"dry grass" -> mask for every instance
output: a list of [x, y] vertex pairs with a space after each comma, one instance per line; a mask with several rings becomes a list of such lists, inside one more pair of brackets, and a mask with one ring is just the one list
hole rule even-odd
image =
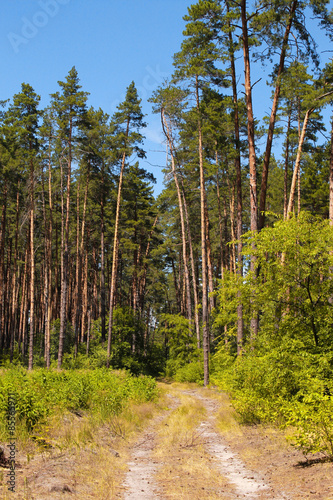
[[16, 494], [7, 490], [6, 479], [6, 469], [0, 469], [0, 499], [20, 500], [69, 498], [106, 500], [120, 498], [120, 490], [129, 457], [129, 449], [133, 444], [138, 434], [154, 415], [161, 411], [160, 405], [152, 403], [146, 403], [139, 405], [128, 405], [121, 415], [110, 417], [104, 420], [87, 414], [75, 414], [67, 412], [60, 417], [54, 417], [48, 421], [47, 426], [42, 426], [38, 429], [34, 441], [23, 435], [18, 444], [19, 451], [18, 458], [21, 467], [17, 469]]

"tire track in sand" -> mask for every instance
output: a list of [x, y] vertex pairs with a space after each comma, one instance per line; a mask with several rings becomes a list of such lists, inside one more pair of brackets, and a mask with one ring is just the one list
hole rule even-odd
[[200, 400], [206, 409], [208, 417], [199, 425], [198, 430], [205, 442], [206, 448], [212, 456], [220, 473], [229, 480], [231, 484], [235, 487], [236, 495], [253, 500], [257, 499], [274, 500], [287, 500], [291, 498], [281, 492], [277, 493], [273, 493], [272, 487], [268, 484], [256, 473], [247, 469], [243, 462], [231, 449], [223, 440], [222, 436], [215, 430], [215, 424], [216, 418], [214, 414], [218, 411], [219, 405], [215, 400], [203, 397], [195, 390], [182, 391], [182, 392], [195, 398]]
[[142, 434], [137, 442], [134, 444], [131, 459], [128, 465], [129, 469], [127, 472], [123, 486], [126, 490], [124, 496], [124, 500], [162, 500], [163, 497], [159, 489], [159, 485], [154, 481], [154, 476], [159, 467], [161, 467], [162, 463], [152, 458], [152, 453], [156, 447], [156, 429], [171, 412], [180, 405], [179, 398], [171, 397], [170, 409], [157, 417], [149, 424], [149, 429]]
[[[233, 489], [230, 498], [246, 498], [252, 500], [260, 499], [271, 500], [286, 500], [291, 498], [280, 492], [274, 492], [270, 484], [266, 483], [259, 475], [249, 470], [238, 456], [229, 447], [215, 428], [216, 417], [215, 415], [219, 408], [219, 404], [216, 400], [203, 396], [196, 390], [179, 390], [183, 394], [189, 396], [200, 401], [207, 411], [207, 417], [201, 421], [197, 429], [204, 443], [206, 450], [211, 457], [217, 472], [227, 479]], [[163, 465], [163, 461], [154, 459], [153, 453], [157, 446], [157, 429], [166, 417], [180, 405], [179, 399], [172, 395], [168, 395], [171, 399], [170, 409], [154, 419], [149, 425], [149, 429], [144, 432], [134, 446], [123, 486], [126, 490], [123, 496], [124, 500], [163, 500], [162, 485], [155, 481], [154, 477], [159, 468]], [[176, 468], [173, 474], [177, 474]]]

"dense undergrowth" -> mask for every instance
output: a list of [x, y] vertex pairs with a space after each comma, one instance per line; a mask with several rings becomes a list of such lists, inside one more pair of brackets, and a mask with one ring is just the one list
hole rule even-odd
[[[218, 290], [219, 307], [214, 321], [215, 339], [220, 334], [220, 342], [211, 358], [211, 382], [230, 394], [233, 404], [242, 422], [246, 424], [268, 423], [288, 428], [293, 432], [292, 442], [306, 454], [320, 452], [333, 458], [333, 290], [333, 229], [328, 222], [302, 212], [299, 217], [286, 221], [278, 221], [273, 228], [265, 228], [258, 234], [244, 234], [244, 256], [248, 262], [252, 253], [256, 258], [257, 274], [247, 272], [243, 278], [227, 273]], [[174, 370], [173, 377], [185, 381], [203, 383], [197, 356], [192, 357], [189, 363], [178, 355], [178, 362], [185, 361]], [[240, 299], [243, 307], [244, 337], [241, 356], [236, 356], [237, 308]], [[251, 319], [257, 313], [259, 320], [259, 331], [256, 337], [252, 337], [249, 326]], [[184, 343], [182, 351], [187, 352]]]
[[219, 288], [220, 302], [223, 306], [215, 321], [229, 328], [230, 315], [235, 316], [238, 290], [243, 298], [243, 311], [245, 324], [249, 324], [252, 313], [257, 313], [259, 318], [259, 333], [253, 338], [248, 330], [242, 354], [236, 360], [232, 332], [227, 346], [224, 342], [213, 358], [214, 372], [213, 379], [220, 386], [230, 391], [233, 403], [244, 423], [270, 422], [282, 426], [290, 426], [293, 431], [293, 441], [305, 454], [319, 452], [333, 457], [333, 350], [333, 308], [332, 303], [333, 291], [332, 266], [333, 230], [328, 221], [316, 218], [307, 213], [301, 213], [298, 218], [277, 222], [273, 228], [266, 228], [258, 234], [247, 234], [244, 238], [244, 257], [249, 258], [251, 251], [256, 256], [257, 276], [250, 273], [241, 281], [231, 279]]
[[211, 379], [212, 383], [229, 393], [232, 399], [232, 403], [238, 414], [242, 423], [247, 424], [273, 424], [284, 428], [290, 426], [292, 443], [302, 450], [304, 454], [321, 452], [328, 456], [333, 457], [333, 408], [332, 357], [313, 354], [309, 355], [301, 351], [299, 344], [280, 346], [260, 355], [249, 351], [237, 359], [222, 351], [216, 355], [213, 361], [214, 365], [214, 371]]
[[113, 415], [118, 415], [126, 406], [129, 402], [140, 403], [153, 400], [157, 397], [158, 392], [155, 380], [150, 377], [144, 376], [136, 377], [125, 371], [113, 372], [106, 369], [84, 370], [64, 370], [59, 372], [54, 370], [38, 369], [30, 372], [21, 367], [1, 370], [0, 385], [0, 440], [4, 441], [8, 433], [7, 424], [7, 419], [9, 415], [9, 406], [15, 405], [17, 429], [25, 432], [32, 433], [37, 425], [46, 423], [47, 419], [53, 415], [61, 415], [65, 412], [85, 411], [90, 414], [97, 415], [102, 419], [106, 419]]

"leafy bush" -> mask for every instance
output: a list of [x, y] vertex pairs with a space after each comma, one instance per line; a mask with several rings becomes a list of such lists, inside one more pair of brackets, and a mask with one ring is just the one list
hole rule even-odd
[[183, 382], [196, 383], [203, 386], [204, 377], [203, 362], [201, 361], [195, 361], [184, 366], [180, 368], [175, 372], [174, 379], [179, 382]]
[[332, 419], [333, 411], [333, 401], [332, 397], [321, 395], [319, 400], [314, 401], [309, 397], [305, 404], [299, 403], [295, 405], [289, 413], [289, 418], [288, 423], [297, 428], [297, 430], [292, 437], [293, 443], [306, 454], [320, 452], [328, 456], [333, 457], [333, 423]]
[[[227, 276], [221, 283], [218, 293], [220, 308], [215, 320], [217, 327], [227, 327], [229, 335], [227, 348], [222, 340], [213, 359], [212, 382], [229, 391], [235, 408], [244, 423], [272, 422], [283, 426], [290, 425], [295, 428], [294, 443], [306, 453], [319, 451], [333, 456], [332, 400], [333, 356], [333, 309], [332, 305], [333, 289], [333, 231], [328, 222], [302, 212], [299, 217], [286, 221], [278, 221], [273, 228], [265, 228], [260, 233], [244, 235], [244, 255], [247, 260], [252, 255], [256, 256], [257, 276], [250, 272], [242, 279], [238, 276]], [[236, 359], [236, 310], [240, 299], [243, 305], [243, 317], [245, 325], [242, 355]], [[249, 323], [255, 312], [259, 315], [259, 331], [256, 338], [249, 338]]]
[[333, 385], [331, 380], [332, 366], [330, 357], [326, 355], [310, 354], [301, 349], [296, 349], [297, 343], [293, 343], [294, 351], [289, 341], [269, 352], [256, 355], [250, 351], [232, 362], [229, 355], [219, 353], [215, 356], [224, 361], [224, 371], [215, 359], [215, 370], [211, 378], [212, 382], [230, 393], [232, 402], [243, 424], [271, 423], [284, 427], [288, 425], [295, 429], [292, 438], [293, 443], [306, 454], [320, 452], [333, 456], [333, 425], [332, 421], [333, 407]]

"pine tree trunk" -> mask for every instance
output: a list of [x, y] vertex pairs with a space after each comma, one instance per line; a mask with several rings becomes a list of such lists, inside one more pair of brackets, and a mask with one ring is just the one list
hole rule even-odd
[[235, 275], [236, 273], [236, 256], [235, 239], [236, 241], [235, 232], [235, 213], [234, 215], [235, 209], [235, 186], [234, 182], [231, 189], [228, 181], [228, 186], [230, 190], [231, 195], [230, 198], [230, 223], [231, 235], [232, 247], [232, 251], [231, 255], [232, 255], [231, 270]]
[[294, 0], [291, 6], [288, 22], [285, 31], [282, 46], [277, 74], [276, 84], [272, 106], [268, 132], [266, 148], [263, 166], [260, 197], [259, 223], [258, 227], [260, 231], [264, 227], [265, 219], [266, 200], [268, 177], [270, 158], [277, 112], [281, 86], [281, 80], [284, 68], [286, 52], [288, 47], [288, 41], [290, 32], [298, 3], [298, 0]]
[[33, 365], [33, 355], [34, 337], [35, 315], [35, 267], [34, 244], [34, 165], [31, 159], [30, 166], [30, 184], [31, 182], [30, 191], [30, 256], [30, 314], [29, 321], [30, 319], [29, 340], [29, 352], [28, 369], [32, 371]]
[[149, 234], [148, 241], [145, 253], [145, 260], [143, 272], [141, 277], [139, 281], [139, 299], [141, 316], [143, 313], [144, 307], [144, 303], [146, 287], [146, 282], [148, 266], [147, 261], [149, 253], [150, 248], [150, 244], [152, 236], [158, 221], [158, 216], [156, 216], [151, 230]]
[[89, 355], [90, 341], [91, 323], [91, 310], [89, 310], [88, 313], [88, 317], [87, 334], [86, 352], [87, 357]]
[[295, 195], [297, 178], [300, 167], [300, 165], [303, 143], [304, 143], [305, 135], [309, 118], [311, 114], [314, 110], [314, 108], [310, 108], [312, 109], [307, 110], [304, 120], [298, 147], [297, 155], [291, 184], [289, 199], [287, 210], [287, 220], [289, 220], [293, 209]]
[[216, 150], [215, 154], [216, 160], [216, 165], [217, 169], [216, 174], [216, 179], [217, 197], [218, 207], [219, 229], [220, 252], [221, 269], [220, 271], [222, 281], [224, 278], [224, 261], [223, 240], [223, 224], [222, 220], [221, 203], [220, 188], [219, 184], [218, 165], [218, 153]]
[[[226, 198], [225, 196], [223, 199], [223, 207], [224, 227], [224, 232], [223, 230], [224, 237], [224, 241], [227, 242], [229, 241], [228, 226], [228, 216]], [[231, 265], [230, 251], [230, 247], [229, 245], [225, 247], [225, 263], [224, 261], [225, 266], [225, 270], [228, 271], [229, 270]]]
[[[258, 214], [257, 191], [257, 178], [255, 144], [255, 135], [254, 120], [252, 102], [252, 92], [250, 68], [249, 42], [248, 37], [248, 28], [246, 10], [246, 0], [241, 0], [241, 11], [244, 61], [245, 79], [245, 94], [247, 114], [247, 123], [249, 154], [249, 166], [250, 188], [250, 221], [251, 231], [257, 232], [258, 228]], [[258, 332], [258, 317], [257, 313], [253, 312], [250, 328], [251, 330], [251, 339], [255, 338]], [[256, 272], [256, 259], [254, 255], [251, 256], [250, 270], [255, 276]]]
[[76, 255], [75, 278], [75, 285], [73, 311], [72, 321], [72, 325], [75, 333], [75, 341], [74, 354], [76, 357], [77, 353], [79, 340], [79, 335], [80, 311], [81, 280], [81, 267], [80, 244], [80, 182], [80, 178], [77, 183], [76, 211]]
[[[54, 274], [55, 288], [54, 292], [53, 309], [53, 315], [55, 318], [60, 316], [59, 288], [59, 248], [58, 239], [59, 241], [58, 234], [58, 225], [56, 220], [55, 222], [55, 263], [54, 267], [55, 269]], [[62, 265], [60, 262], [60, 281], [61, 279], [61, 271]], [[58, 195], [56, 201], [56, 207], [58, 207]], [[60, 210], [62, 218], [62, 201], [61, 202], [61, 208]], [[62, 228], [62, 221], [61, 226]]]
[[[125, 165], [126, 155], [126, 150], [125, 150], [122, 157], [121, 169], [120, 173], [117, 197], [116, 215], [114, 235], [113, 256], [111, 277], [110, 296], [109, 318], [108, 333], [107, 363], [107, 367], [109, 367], [110, 363], [112, 340], [113, 314], [115, 294], [116, 292], [116, 277], [118, 269], [118, 263], [119, 227], [120, 209], [122, 190], [123, 178]], [[127, 122], [126, 135], [126, 139], [128, 138], [129, 130], [129, 119]]]
[[203, 336], [204, 371], [204, 386], [209, 385], [209, 356], [210, 346], [208, 318], [208, 297], [207, 274], [206, 234], [206, 226], [205, 203], [205, 181], [203, 163], [203, 156], [202, 133], [200, 110], [198, 77], [196, 75], [196, 104], [198, 116], [198, 145], [199, 159], [200, 181], [200, 198], [201, 206], [200, 210], [201, 222], [201, 245], [202, 267], [202, 314]]
[[188, 265], [188, 261], [186, 243], [186, 234], [184, 218], [184, 213], [181, 192], [176, 171], [175, 160], [175, 154], [170, 128], [167, 122], [163, 108], [161, 114], [162, 127], [168, 142], [171, 157], [171, 161], [172, 171], [177, 193], [179, 210], [180, 216], [181, 228], [182, 250], [182, 255], [184, 267], [185, 282], [186, 290], [186, 301], [187, 317], [191, 325], [192, 317], [191, 296], [190, 285], [190, 281]]
[[331, 130], [331, 135], [330, 156], [330, 164], [329, 183], [329, 215], [330, 225], [333, 226], [333, 119], [332, 117]]
[[[82, 220], [81, 231], [80, 252], [80, 256], [84, 255], [83, 254], [84, 250], [85, 237], [86, 221], [87, 206], [88, 198], [89, 187], [90, 177], [90, 164], [89, 167], [86, 180], [84, 199], [83, 207]], [[87, 234], [87, 238], [89, 241], [89, 238]], [[81, 263], [82, 258], [83, 257], [81, 257], [80, 261]], [[79, 277], [80, 275], [82, 273], [79, 273]], [[80, 294], [79, 297], [80, 299]]]
[[18, 298], [20, 286], [20, 266], [18, 262], [19, 251], [18, 250], [19, 219], [19, 182], [16, 197], [16, 218], [15, 241], [14, 259], [13, 276], [12, 290], [11, 313], [11, 330], [10, 361], [12, 362], [13, 358], [15, 341], [15, 337], [18, 339], [18, 335], [16, 336], [16, 332], [19, 330], [18, 325], [19, 317]]
[[[87, 315], [88, 311], [88, 241], [86, 243], [84, 263], [83, 278], [83, 283], [82, 304], [81, 327], [81, 343], [85, 342], [84, 341], [84, 336], [85, 332]], [[87, 241], [89, 238], [89, 231], [87, 235]], [[83, 258], [83, 248], [82, 250], [82, 260]]]
[[101, 258], [100, 281], [100, 299], [101, 309], [100, 307], [101, 315], [101, 337], [102, 345], [104, 345], [106, 338], [106, 303], [105, 280], [105, 251], [104, 234], [105, 230], [104, 219], [104, 171], [102, 177], [102, 184], [101, 207]]
[[193, 290], [194, 304], [194, 314], [195, 324], [197, 343], [197, 348], [200, 349], [201, 345], [200, 333], [199, 314], [198, 310], [199, 310], [198, 290], [197, 281], [197, 274], [195, 268], [195, 263], [193, 251], [191, 232], [188, 212], [183, 181], [182, 182], [182, 195], [184, 210], [186, 221], [189, 249], [191, 264], [192, 279], [193, 287], [192, 285]]
[[95, 241], [93, 244], [93, 258], [92, 281], [92, 304], [90, 308], [88, 304], [88, 310], [90, 310], [91, 314], [91, 319], [97, 319], [98, 315], [98, 262], [97, 264], [98, 258], [98, 249], [96, 246]]
[[50, 288], [49, 284], [50, 270], [51, 263], [49, 261], [49, 251], [50, 237], [48, 233], [49, 231], [49, 225], [47, 224], [47, 220], [45, 198], [44, 177], [43, 162], [42, 164], [42, 201], [44, 224], [44, 263], [45, 261], [44, 270], [44, 326], [45, 330], [44, 335], [44, 362], [46, 363], [46, 367], [49, 368], [50, 362], [50, 326], [49, 322], [50, 316], [49, 312], [50, 310], [50, 293], [49, 295]]
[[[72, 118], [70, 118], [68, 145], [69, 150], [68, 154], [67, 169], [66, 205], [66, 215], [65, 228], [64, 225], [64, 209], [63, 190], [61, 187], [62, 205], [62, 234], [61, 241], [62, 239], [61, 260], [62, 264], [61, 281], [61, 300], [60, 323], [59, 341], [58, 360], [58, 369], [61, 369], [63, 355], [64, 339], [66, 331], [67, 317], [67, 306], [68, 282], [69, 260], [69, 228], [70, 206], [71, 169], [72, 159]], [[63, 178], [63, 174], [62, 172], [63, 168], [61, 162], [61, 183]]]
[[[48, 253], [47, 257], [48, 271], [48, 300], [47, 321], [45, 331], [45, 358], [46, 366], [49, 370], [50, 366], [50, 331], [52, 316], [52, 299], [51, 301], [52, 293], [52, 246], [53, 224], [53, 212], [52, 189], [52, 177], [51, 154], [51, 148], [49, 145], [48, 177], [48, 185], [49, 207], [49, 217], [48, 240]], [[55, 280], [55, 285], [57, 288], [57, 280]], [[56, 270], [57, 268], [57, 260], [56, 262]]]
[[[228, 21], [229, 31], [229, 48], [232, 82], [233, 95], [234, 113], [235, 143], [236, 152], [235, 163], [236, 176], [237, 198], [237, 237], [238, 241], [237, 248], [237, 261], [238, 259], [237, 272], [238, 276], [242, 279], [243, 273], [242, 239], [241, 241], [242, 233], [242, 190], [241, 167], [240, 142], [240, 134], [239, 115], [237, 89], [237, 85], [235, 63], [235, 53], [230, 21]], [[243, 343], [243, 331], [244, 327], [243, 320], [243, 308], [240, 291], [238, 291], [237, 296], [239, 301], [237, 308], [237, 354], [240, 355]], [[229, 14], [229, 6], [227, 1], [227, 10]]]
[[298, 185], [298, 194], [297, 198], [298, 204], [298, 211], [297, 209], [298, 216], [299, 216], [301, 209], [301, 172], [299, 168], [298, 175], [297, 183]]
[[175, 266], [174, 259], [171, 257], [170, 259], [172, 268], [174, 285], [176, 298], [177, 310], [177, 314], [181, 313], [181, 303], [180, 288], [180, 284], [178, 281], [178, 279]]
[[290, 141], [289, 136], [290, 136], [291, 114], [291, 110], [288, 115], [288, 121], [286, 137], [286, 148], [285, 157], [284, 178], [284, 219], [288, 218], [287, 217], [288, 199], [288, 180], [289, 158], [289, 149]]
[[206, 227], [205, 231], [206, 239], [206, 245], [207, 267], [208, 280], [209, 296], [209, 300], [208, 317], [215, 307], [215, 299], [212, 294], [214, 290], [214, 280], [213, 275], [214, 277], [213, 269], [212, 256], [210, 240], [209, 219], [206, 192], [205, 193], [205, 221]]
[[11, 304], [12, 282], [12, 241], [12, 237], [9, 241], [9, 247], [7, 250], [7, 257], [6, 276], [7, 290], [6, 295], [5, 308], [5, 312], [6, 322], [5, 320], [6, 327], [5, 329], [6, 349], [10, 348], [11, 333], [11, 313], [10, 315], [11, 310], [10, 306]]
[[2, 211], [0, 233], [0, 347], [2, 348], [4, 344], [5, 332], [5, 275], [4, 252], [5, 246], [6, 226], [7, 204], [7, 196], [8, 192], [7, 183], [6, 178], [3, 190], [3, 198]]
[[22, 350], [21, 350], [23, 357], [25, 354], [25, 317], [27, 305], [27, 301], [26, 299], [27, 295], [28, 267], [28, 249], [29, 245], [27, 245], [25, 252], [24, 267], [21, 302], [20, 313], [19, 339], [19, 348], [21, 347], [20, 344], [22, 341]]

